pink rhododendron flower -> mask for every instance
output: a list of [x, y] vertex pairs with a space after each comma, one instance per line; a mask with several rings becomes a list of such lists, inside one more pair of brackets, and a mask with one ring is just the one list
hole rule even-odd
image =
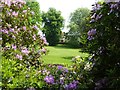
[[11, 0], [11, 1], [13, 4], [18, 3], [25, 4], [27, 3], [23, 0]]
[[7, 29], [4, 29], [0, 31], [4, 33], [7, 34], [8, 34], [8, 30]]
[[10, 28], [9, 30], [10, 32], [14, 32], [14, 28]]
[[12, 14], [13, 16], [17, 17], [18, 16], [18, 12], [13, 11]]
[[35, 41], [36, 39], [36, 35], [35, 34], [32, 36]]
[[11, 0], [5, 0], [5, 2], [4, 0], [5, 4], [9, 6], [10, 8], [11, 4]]
[[23, 10], [23, 13], [27, 13], [27, 10]]
[[23, 6], [20, 4], [18, 4], [18, 7], [21, 8]]
[[13, 45], [12, 43], [12, 49], [16, 50], [16, 45]]
[[44, 44], [46, 45], [50, 45], [49, 44], [46, 39], [45, 37], [41, 37], [41, 39], [42, 39]]
[[26, 30], [26, 26], [23, 26], [23, 30]]
[[22, 55], [17, 54], [16, 57], [17, 59], [22, 60]]
[[41, 51], [44, 53], [46, 53], [46, 49], [44, 48], [43, 47]]
[[21, 52], [27, 55], [28, 55], [30, 51], [29, 52], [27, 48], [25, 48], [21, 50]]
[[11, 16], [10, 15], [12, 14], [8, 11], [6, 11], [7, 15]]

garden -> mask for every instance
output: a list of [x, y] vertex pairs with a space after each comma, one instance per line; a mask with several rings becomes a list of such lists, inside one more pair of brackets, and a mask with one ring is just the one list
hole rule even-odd
[[61, 31], [64, 27], [64, 22], [65, 20], [62, 15], [60, 11], [58, 11], [54, 8], [51, 8], [46, 12], [40, 10], [39, 4], [37, 1], [11, 0], [0, 0], [0, 11], [1, 9], [0, 18], [0, 24], [1, 22], [0, 31], [1, 36], [0, 39], [1, 49], [0, 56], [1, 60], [0, 61], [0, 89], [3, 90], [85, 90], [83, 89], [92, 90], [119, 90], [120, 88], [120, 1], [116, 2], [106, 2], [100, 1], [94, 4], [92, 10], [85, 8], [79, 8], [75, 10], [75, 11], [71, 13], [68, 27], [69, 31], [66, 33]]

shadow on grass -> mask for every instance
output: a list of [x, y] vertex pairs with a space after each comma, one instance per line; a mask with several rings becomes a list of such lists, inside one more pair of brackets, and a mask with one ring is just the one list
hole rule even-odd
[[72, 60], [73, 56], [68, 56], [70, 57], [62, 57], [63, 59]]
[[66, 44], [59, 44], [55, 46], [54, 47], [54, 48], [58, 48], [65, 49], [63, 48], [73, 49], [77, 49]]

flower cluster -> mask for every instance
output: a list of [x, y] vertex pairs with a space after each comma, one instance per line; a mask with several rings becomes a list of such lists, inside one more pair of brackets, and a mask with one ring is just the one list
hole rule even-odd
[[90, 30], [89, 30], [87, 34], [88, 34], [88, 40], [91, 40], [95, 38], [93, 37], [96, 33], [96, 29], [92, 29]]
[[[2, 25], [0, 29], [0, 30], [2, 33], [2, 46], [4, 51], [3, 55], [7, 58], [12, 58], [22, 60], [25, 62], [27, 60], [32, 63], [32, 59], [37, 60], [41, 57], [41, 55], [47, 51], [44, 47], [44, 45], [47, 45], [47, 42], [44, 36], [44, 38], [39, 38], [42, 37], [42, 36], [38, 34], [39, 30], [38, 25], [34, 24], [36, 23], [31, 23], [31, 20], [29, 19], [33, 18], [33, 16], [34, 12], [29, 8], [24, 0], [3, 0], [1, 1], [2, 13], [1, 12], [2, 16], [1, 18], [2, 20]], [[42, 52], [38, 53], [38, 51], [39, 50]], [[36, 55], [37, 57], [34, 56]], [[37, 46], [37, 50], [36, 48]], [[6, 48], [8, 49], [5, 49]]]
[[49, 84], [54, 84], [54, 77], [51, 75], [47, 76], [44, 78], [44, 80], [45, 82]]
[[65, 87], [66, 90], [73, 90], [77, 89], [77, 84], [80, 82], [73, 80], [75, 81], [73, 81], [67, 85]]
[[79, 81], [74, 79], [77, 79], [72, 77], [74, 76], [71, 76], [75, 74], [72, 70], [68, 70], [65, 66], [61, 65], [54, 65], [56, 64], [52, 65], [51, 64], [46, 66], [48, 66], [48, 68], [46, 67], [45, 71], [44, 69], [42, 73], [43, 73], [44, 76], [45, 74], [44, 80], [46, 84], [46, 87], [49, 87], [50, 84], [52, 86], [50, 87], [57, 88], [57, 87], [62, 88], [67, 90], [71, 90], [79, 88], [78, 87]]
[[23, 48], [21, 51], [23, 54], [28, 55], [30, 51], [29, 52], [27, 48]]
[[[119, 76], [116, 72], [120, 70], [119, 67], [116, 67], [118, 62], [119, 63], [120, 63], [118, 58], [120, 55], [119, 45], [120, 43], [119, 41], [120, 37], [119, 38], [120, 34], [119, 30], [120, 28], [119, 22], [120, 24], [120, 2], [119, 0], [116, 2], [102, 2], [104, 3], [99, 2], [97, 3], [101, 3], [100, 6], [102, 7], [98, 8], [98, 10], [95, 5], [95, 7], [91, 12], [91, 20], [89, 25], [90, 27], [88, 28], [93, 28], [87, 32], [89, 33], [85, 33], [88, 35], [88, 39], [93, 41], [91, 42], [87, 42], [87, 51], [91, 54], [90, 57], [90, 62], [92, 63], [93, 67], [91, 71], [92, 73], [92, 77], [96, 77], [93, 80], [95, 84], [95, 90], [100, 90], [104, 88], [110, 88], [112, 87], [116, 89], [120, 88], [119, 83], [117, 80], [119, 78], [113, 79], [113, 77]], [[105, 76], [107, 76], [107, 80], [109, 77], [110, 81], [108, 82], [106, 82], [104, 78]], [[85, 68], [89, 68], [89, 64], [88, 66]], [[100, 78], [103, 78], [103, 79], [100, 80]], [[114, 61], [113, 59], [114, 56]], [[99, 5], [97, 6], [99, 7]], [[114, 71], [115, 69], [115, 73]], [[95, 40], [92, 40], [93, 39]], [[109, 71], [111, 72], [108, 72]]]

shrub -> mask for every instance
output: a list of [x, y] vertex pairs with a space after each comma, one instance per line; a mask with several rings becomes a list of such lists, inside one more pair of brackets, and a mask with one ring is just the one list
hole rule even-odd
[[95, 4], [91, 13], [90, 29], [87, 34], [88, 34], [88, 44], [87, 42], [88, 47], [88, 51], [92, 56], [90, 60], [90, 62], [92, 62], [94, 66], [93, 65], [92, 74], [94, 78], [95, 88], [96, 89], [109, 88], [113, 88], [117, 90], [118, 89], [120, 88], [120, 73], [116, 73], [120, 71], [120, 45], [120, 24], [120, 2], [109, 2], [107, 3], [102, 3], [104, 4], [97, 3]]
[[44, 79], [43, 78], [44, 82], [44, 87], [47, 88], [56, 89], [75, 90], [89, 88], [89, 86], [92, 84], [89, 82], [92, 82], [92, 80], [89, 76], [88, 74], [92, 67], [92, 64], [90, 63], [86, 60], [80, 57], [76, 56], [76, 57], [72, 59], [73, 63], [73, 65], [69, 67], [61, 65], [54, 65], [48, 64], [50, 65], [45, 65], [43, 71], [40, 71], [43, 73]]
[[[32, 19], [35, 19], [33, 18], [34, 16], [33, 11], [27, 6], [25, 1], [21, 0], [2, 0], [0, 4], [2, 9], [1, 17], [1, 21], [2, 25], [0, 29], [0, 30], [2, 33], [2, 53], [3, 59], [2, 64], [3, 68], [2, 73], [3, 81], [2, 79], [3, 88], [12, 88], [19, 87], [23, 88], [33, 86], [38, 82], [37, 79], [41, 76], [36, 76], [35, 72], [37, 72], [40, 68], [42, 62], [41, 59], [42, 54], [46, 52], [43, 46], [47, 44], [45, 37], [42, 36], [38, 34], [38, 31], [39, 29], [36, 23], [33, 23]], [[28, 75], [28, 78], [25, 76]], [[29, 76], [30, 74], [30, 78]], [[33, 82], [32, 80], [33, 78]]]

